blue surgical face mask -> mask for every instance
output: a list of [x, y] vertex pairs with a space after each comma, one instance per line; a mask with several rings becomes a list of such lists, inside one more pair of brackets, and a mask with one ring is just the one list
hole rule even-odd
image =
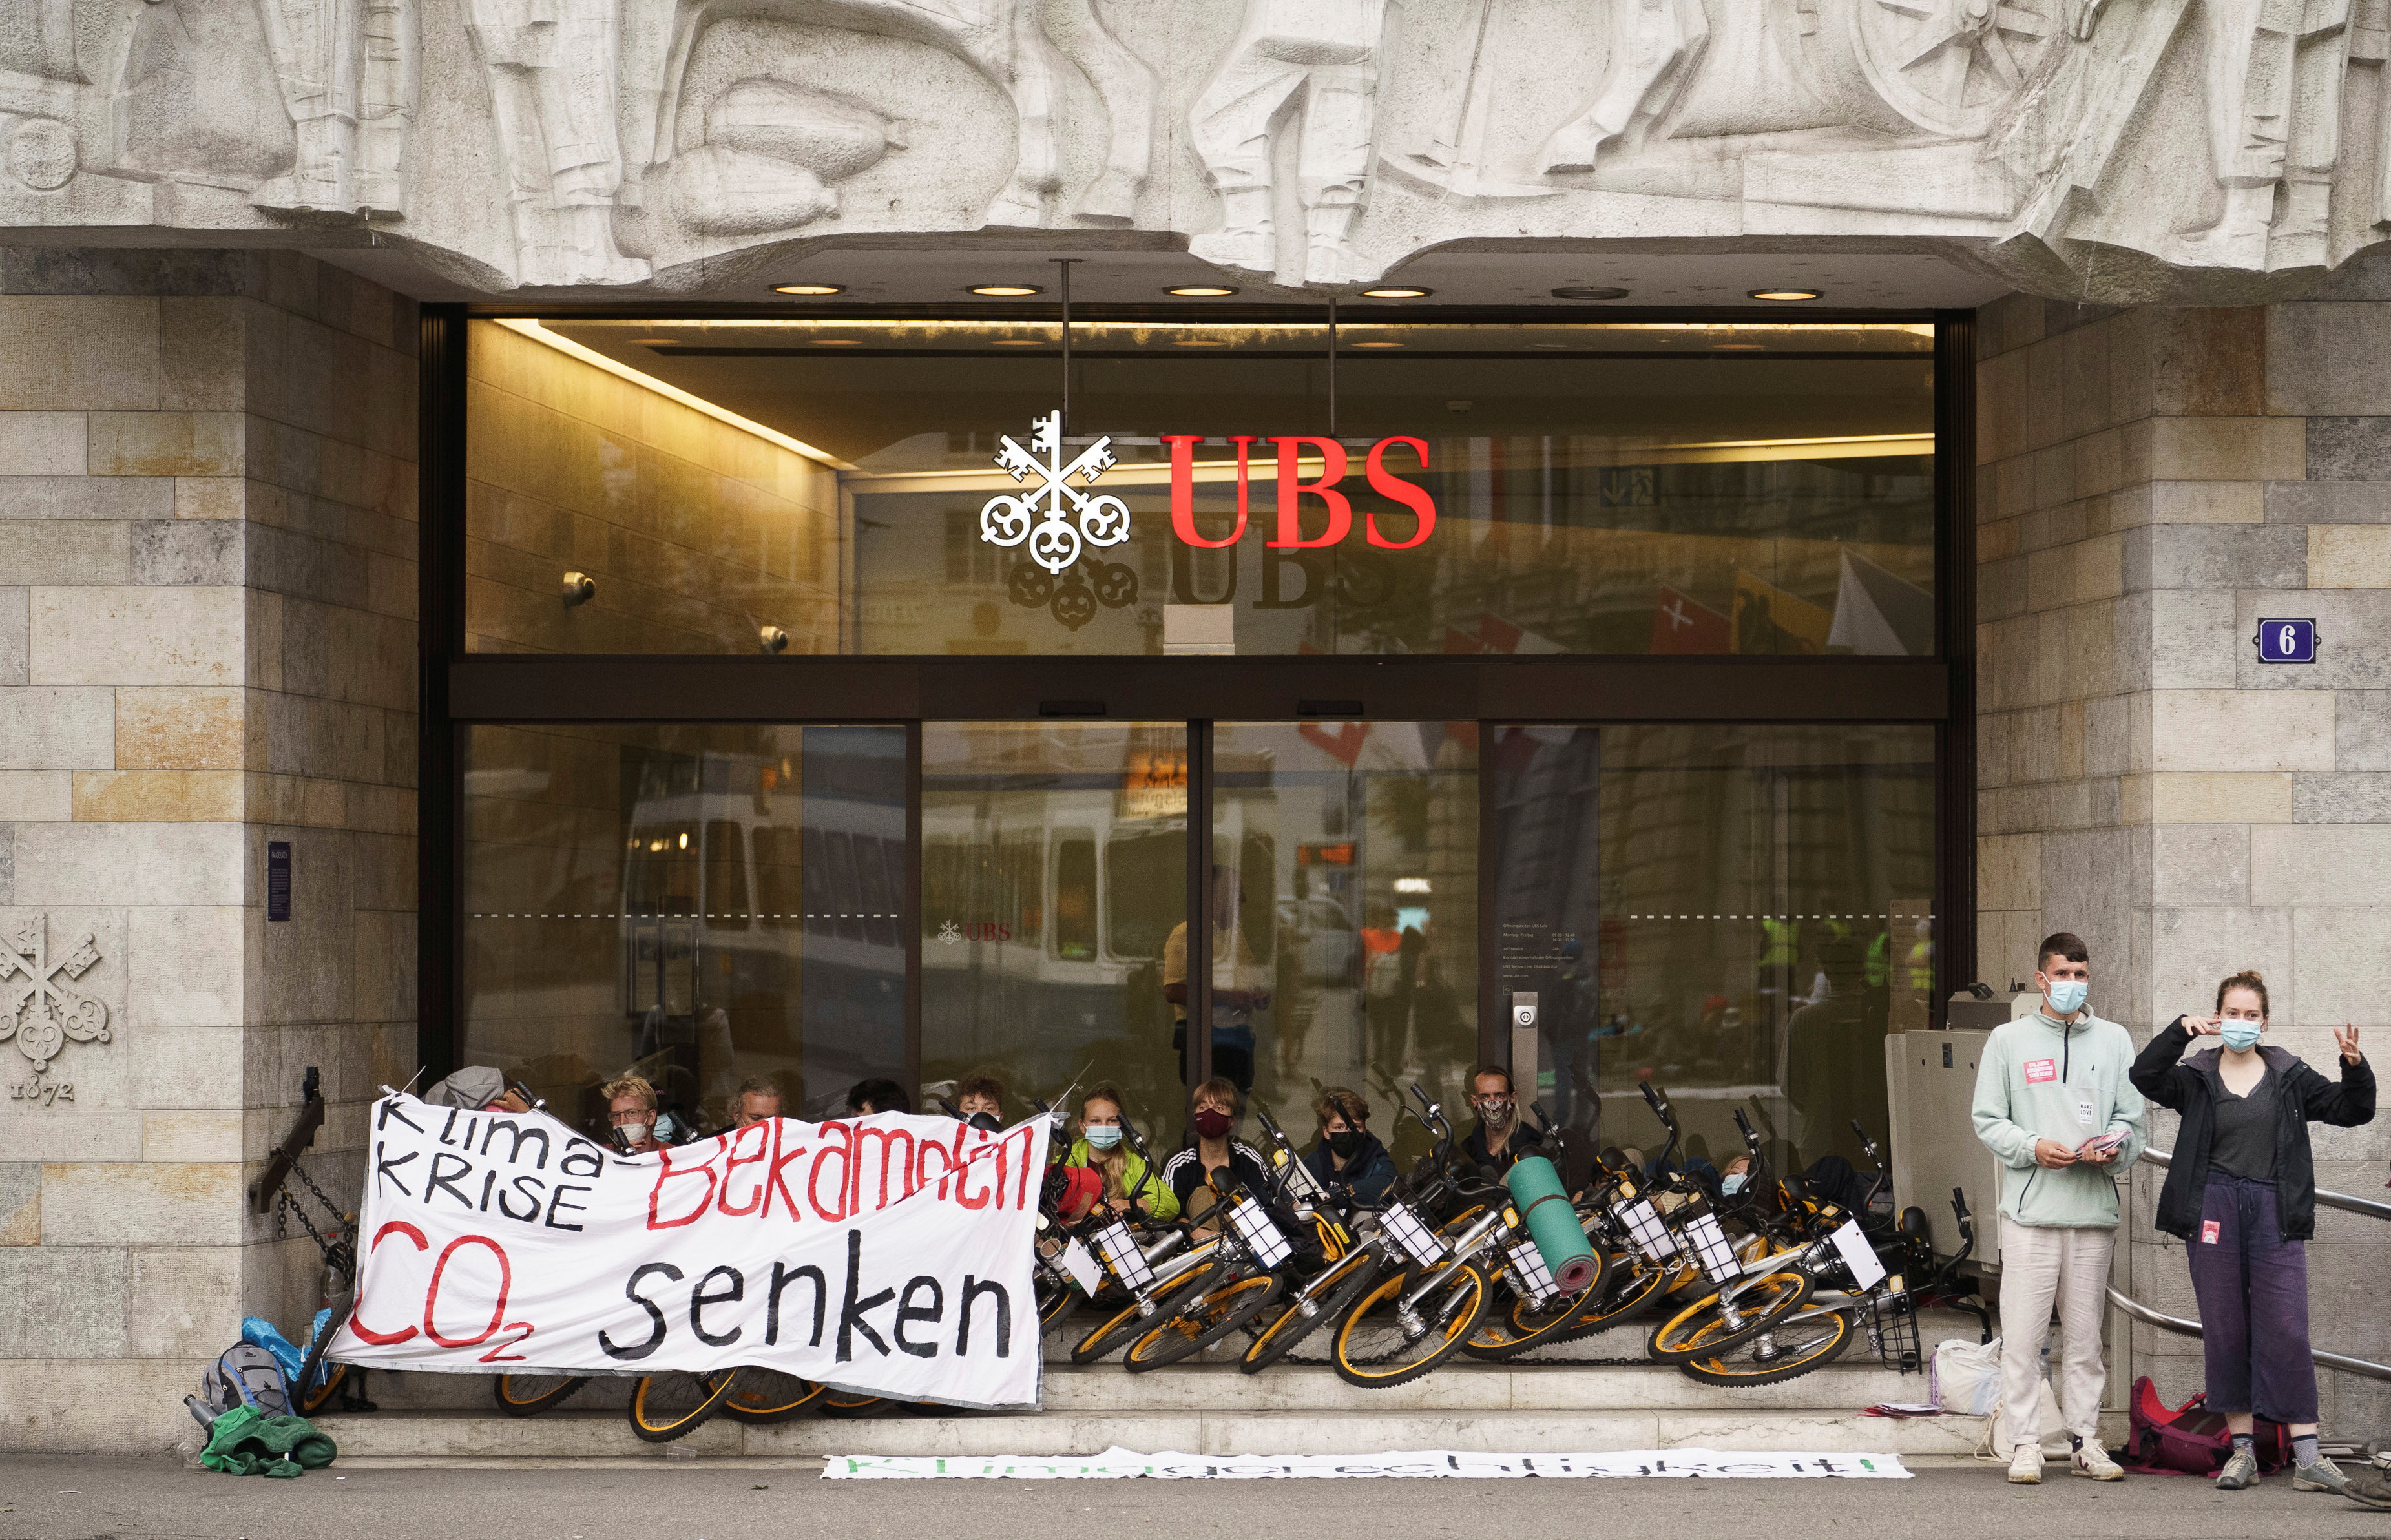
[[1118, 1125], [1087, 1125], [1083, 1132], [1087, 1143], [1094, 1149], [1110, 1149], [1118, 1145], [1122, 1137], [1122, 1128]]
[[1721, 1186], [1723, 1195], [1729, 1196], [1737, 1195], [1745, 1185], [1748, 1177], [1742, 1171], [1726, 1174], [1722, 1180]]
[[2254, 1047], [2259, 1041], [2263, 1031], [2263, 1023], [2239, 1019], [2227, 1019], [2220, 1025], [2220, 1034], [2227, 1046], [2237, 1052], [2244, 1052]]
[[2049, 1006], [2059, 1016], [2070, 1015], [2084, 1005], [2088, 990], [2088, 983], [2083, 980], [2062, 979], [2051, 981], [2047, 991]]

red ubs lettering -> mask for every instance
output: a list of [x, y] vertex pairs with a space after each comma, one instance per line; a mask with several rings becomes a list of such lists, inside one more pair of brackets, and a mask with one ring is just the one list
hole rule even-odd
[[[1352, 503], [1339, 488], [1351, 467], [1349, 450], [1336, 438], [1293, 434], [1277, 438], [1231, 437], [1236, 455], [1236, 517], [1226, 537], [1209, 538], [1196, 529], [1194, 505], [1194, 448], [1208, 440], [1201, 435], [1162, 435], [1170, 451], [1170, 511], [1173, 532], [1183, 544], [1201, 549], [1223, 549], [1242, 540], [1248, 527], [1250, 446], [1258, 443], [1276, 446], [1276, 536], [1266, 543], [1273, 550], [1310, 549], [1338, 544], [1350, 534], [1353, 522]], [[1386, 463], [1389, 449], [1401, 446], [1416, 456], [1422, 472], [1428, 469], [1428, 446], [1424, 439], [1399, 434], [1375, 442], [1364, 458], [1364, 476], [1373, 491], [1410, 511], [1415, 523], [1407, 538], [1396, 539], [1381, 529], [1376, 511], [1364, 515], [1364, 538], [1370, 545], [1388, 550], [1409, 550], [1424, 544], [1434, 528], [1437, 509], [1429, 492], [1394, 473]], [[1303, 498], [1316, 498], [1325, 518], [1318, 534], [1307, 537], [1303, 530]], [[1305, 454], [1316, 456], [1321, 471], [1316, 480], [1302, 481], [1299, 468]]]

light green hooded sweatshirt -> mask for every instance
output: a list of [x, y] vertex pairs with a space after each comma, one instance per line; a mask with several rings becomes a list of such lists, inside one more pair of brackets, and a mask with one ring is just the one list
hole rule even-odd
[[[2084, 1011], [2073, 1024], [2062, 1024], [2036, 1009], [1993, 1030], [1980, 1060], [1971, 1116], [1977, 1136], [2003, 1165], [1999, 1213], [2022, 1224], [2048, 1227], [2116, 1227], [2120, 1217], [2117, 1180], [2147, 1146], [2146, 1103], [2127, 1077], [2136, 1051], [2125, 1028]], [[2128, 1136], [2113, 1164], [2041, 1168], [2035, 1160], [2036, 1142], [2047, 1138], [2073, 1148], [2097, 1135], [2123, 1132]]]

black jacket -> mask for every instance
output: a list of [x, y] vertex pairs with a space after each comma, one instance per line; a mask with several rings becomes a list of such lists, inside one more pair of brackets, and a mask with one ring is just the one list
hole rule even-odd
[[1361, 1145], [1340, 1171], [1336, 1168], [1325, 1135], [1302, 1157], [1305, 1167], [1321, 1185], [1335, 1194], [1341, 1190], [1352, 1202], [1374, 1207], [1383, 1202], [1398, 1173], [1390, 1154], [1376, 1136], [1364, 1133]]
[[[2215, 1105], [2226, 1094], [2217, 1067], [2223, 1049], [2215, 1046], [2184, 1059], [2180, 1055], [2194, 1035], [2178, 1016], [2139, 1053], [2129, 1073], [2133, 1084], [2149, 1100], [2181, 1114], [2181, 1122], [2154, 1220], [2160, 1230], [2189, 1239], [2201, 1216], [2212, 1146]], [[2307, 1122], [2313, 1120], [2347, 1128], [2371, 1122], [2376, 1109], [2374, 1079], [2370, 1063], [2343, 1064], [2338, 1085], [2283, 1049], [2263, 1045], [2257, 1051], [2281, 1084], [2275, 1156], [2275, 1176], [2281, 1239], [2308, 1239], [2314, 1233], [2315, 1183]]]

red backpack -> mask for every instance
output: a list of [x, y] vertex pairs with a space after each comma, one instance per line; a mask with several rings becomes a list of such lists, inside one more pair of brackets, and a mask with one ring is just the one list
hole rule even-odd
[[[2149, 1473], [2179, 1472], [2211, 1477], [2219, 1471], [2232, 1449], [2224, 1414], [2206, 1410], [2204, 1391], [2178, 1407], [2167, 1407], [2148, 1376], [2136, 1379], [2130, 1396], [2128, 1442], [2122, 1462], [2127, 1469]], [[2291, 1460], [2289, 1433], [2282, 1425], [2258, 1416], [2254, 1422], [2255, 1452], [2263, 1473], [2286, 1469]]]

